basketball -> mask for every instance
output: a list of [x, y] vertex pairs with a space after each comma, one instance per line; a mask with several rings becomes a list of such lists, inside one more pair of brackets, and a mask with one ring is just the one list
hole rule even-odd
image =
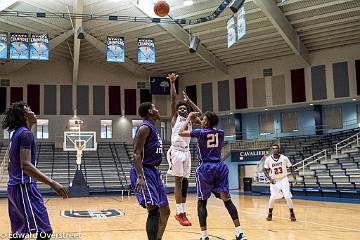
[[160, 17], [164, 17], [167, 16], [170, 10], [170, 6], [166, 1], [162, 0], [161, 0], [157, 2], [156, 2], [154, 6], [154, 11], [156, 15]]

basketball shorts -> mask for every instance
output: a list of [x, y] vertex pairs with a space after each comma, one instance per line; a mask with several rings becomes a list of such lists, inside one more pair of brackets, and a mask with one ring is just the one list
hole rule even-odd
[[276, 183], [274, 184], [270, 184], [271, 197], [272, 197], [275, 199], [281, 199], [282, 197], [287, 198], [291, 198], [292, 196], [290, 189], [288, 177], [286, 176], [281, 179], [275, 179]]
[[191, 171], [191, 155], [189, 150], [181, 150], [174, 148], [170, 148], [167, 153], [167, 158], [169, 165], [169, 171], [168, 169], [167, 173], [174, 176], [189, 178]]
[[218, 199], [220, 196], [220, 192], [223, 192], [229, 194], [228, 168], [226, 164], [222, 162], [202, 162], [196, 170], [196, 182], [198, 199], [206, 200], [210, 197], [212, 192]]
[[49, 219], [47, 210], [44, 203], [43, 199], [35, 183], [27, 184], [13, 185], [8, 185], [8, 206], [9, 216], [11, 224], [11, 231], [13, 235], [19, 234], [20, 235], [32, 233], [47, 232], [53, 231], [52, 230]]
[[[145, 208], [149, 205], [161, 207], [162, 206], [168, 206], [168, 201], [164, 186], [159, 171], [154, 167], [143, 167], [143, 173], [146, 185], [146, 189], [140, 192], [134, 191], [136, 197], [140, 205]], [[136, 185], [137, 179], [137, 175], [134, 166], [130, 169], [130, 178], [132, 187], [134, 190]]]

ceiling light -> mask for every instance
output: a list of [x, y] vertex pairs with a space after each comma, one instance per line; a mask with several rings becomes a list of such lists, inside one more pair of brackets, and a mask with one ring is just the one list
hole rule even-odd
[[186, 0], [185, 2], [184, 0], [184, 5], [189, 6], [193, 5], [195, 3], [191, 0]]
[[311, 103], [308, 105], [312, 106], [315, 105]]
[[266, 111], [268, 111], [267, 107], [265, 110]]

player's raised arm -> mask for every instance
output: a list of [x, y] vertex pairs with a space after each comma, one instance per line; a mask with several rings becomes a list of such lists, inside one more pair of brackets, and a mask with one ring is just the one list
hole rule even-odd
[[134, 145], [134, 155], [133, 153], [134, 159], [134, 166], [136, 170], [137, 178], [137, 182], [135, 188], [136, 192], [137, 191], [145, 190], [146, 186], [143, 174], [142, 165], [142, 153], [144, 149], [145, 142], [150, 133], [150, 129], [146, 126], [141, 126], [138, 130], [136, 134]]
[[56, 193], [64, 198], [68, 198], [68, 194], [65, 188], [60, 184], [50, 178], [43, 173], [32, 164], [31, 159], [31, 146], [33, 135], [29, 132], [24, 132], [20, 135], [19, 140], [20, 144], [21, 142], [20, 149], [20, 159], [21, 167], [25, 174], [30, 177], [33, 178], [50, 186]]
[[177, 116], [176, 101], [176, 91], [175, 82], [178, 77], [179, 76], [174, 73], [170, 74], [169, 73], [167, 79], [171, 80], [170, 81], [171, 86], [170, 90], [171, 100], [171, 120], [172, 128], [175, 124]]
[[[184, 100], [187, 105], [192, 108], [192, 110], [199, 113], [198, 115], [201, 115], [202, 113], [201, 109], [189, 98], [185, 91], [183, 91]], [[192, 123], [195, 124], [201, 125], [201, 121], [199, 117], [195, 117], [197, 118], [192, 119]]]
[[188, 126], [191, 121], [196, 118], [199, 118], [197, 117], [201, 114], [198, 112], [191, 112], [188, 116], [185, 122], [179, 132], [179, 135], [183, 137], [191, 137], [191, 131], [188, 130]]

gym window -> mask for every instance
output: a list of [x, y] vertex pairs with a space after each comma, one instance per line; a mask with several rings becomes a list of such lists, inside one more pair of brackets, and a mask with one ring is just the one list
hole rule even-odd
[[101, 120], [101, 138], [104, 139], [111, 139], [112, 137], [112, 120]]
[[48, 128], [49, 120], [45, 119], [38, 119], [37, 122], [37, 139], [48, 139], [49, 137], [49, 132]]

